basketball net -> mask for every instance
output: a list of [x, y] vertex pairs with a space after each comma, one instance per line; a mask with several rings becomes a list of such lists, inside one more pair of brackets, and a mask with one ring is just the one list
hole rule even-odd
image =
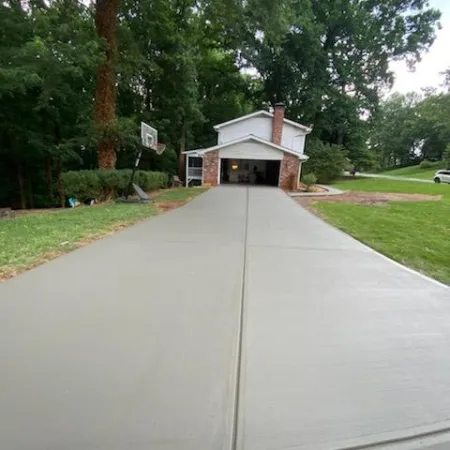
[[166, 144], [161, 143], [157, 143], [155, 146], [149, 147], [153, 150], [159, 155], [161, 155], [164, 151], [166, 148]]

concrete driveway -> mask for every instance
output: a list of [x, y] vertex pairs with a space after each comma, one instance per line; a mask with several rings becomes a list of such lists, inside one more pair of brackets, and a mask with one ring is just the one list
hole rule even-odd
[[450, 290], [393, 263], [307, 213], [280, 190], [267, 188], [226, 187], [213, 189], [186, 206], [70, 254], [0, 285], [0, 450], [205, 450], [224, 449], [253, 450], [369, 448], [369, 444], [384, 442], [379, 448], [445, 448], [450, 422]]

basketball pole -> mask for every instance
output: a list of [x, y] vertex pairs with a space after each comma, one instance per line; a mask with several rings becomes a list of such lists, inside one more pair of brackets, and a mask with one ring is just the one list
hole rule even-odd
[[126, 191], [125, 199], [127, 199], [131, 191], [132, 193], [132, 189], [136, 172], [142, 155], [143, 150], [143, 146], [140, 146], [140, 148], [138, 152], [134, 167], [133, 166], [131, 177], [128, 185]]

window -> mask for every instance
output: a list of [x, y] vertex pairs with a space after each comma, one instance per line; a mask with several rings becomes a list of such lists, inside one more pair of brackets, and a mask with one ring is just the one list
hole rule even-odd
[[199, 157], [190, 156], [188, 160], [189, 160], [189, 167], [201, 168], [202, 166], [202, 159], [203, 158]]

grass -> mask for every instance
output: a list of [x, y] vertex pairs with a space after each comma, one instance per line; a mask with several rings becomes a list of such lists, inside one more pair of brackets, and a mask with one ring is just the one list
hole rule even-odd
[[343, 190], [355, 190], [371, 192], [383, 192], [404, 193], [417, 194], [440, 195], [445, 195], [450, 194], [450, 184], [445, 184], [423, 183], [411, 181], [393, 180], [370, 178], [357, 178], [355, 179], [348, 179], [337, 182], [334, 186]]
[[168, 201], [184, 202], [201, 193], [205, 189], [181, 189], [163, 192], [156, 196], [155, 201], [149, 204], [133, 204], [107, 203], [91, 207], [83, 206], [71, 209], [26, 215], [12, 220], [0, 220], [0, 280], [8, 278], [37, 265], [116, 231], [145, 219], [155, 216], [160, 212], [158, 205]]
[[201, 188], [195, 187], [197, 188], [192, 188], [178, 189], [163, 191], [154, 197], [154, 202], [158, 203], [163, 202], [174, 202], [187, 201], [191, 199], [191, 198], [204, 192], [208, 189], [204, 188]]
[[328, 221], [339, 228], [375, 249], [397, 261], [445, 283], [450, 285], [450, 186], [398, 181], [367, 179], [341, 182], [336, 185], [344, 189], [366, 191], [436, 194], [446, 194], [441, 201], [409, 202], [392, 202], [384, 206], [368, 205], [360, 205], [348, 203], [318, 203], [314, 205]]
[[421, 169], [418, 165], [396, 169], [393, 169], [382, 172], [379, 174], [386, 175], [404, 177], [432, 180], [433, 180], [435, 174], [437, 170], [446, 168], [444, 162], [441, 167], [436, 168], [426, 169]]

